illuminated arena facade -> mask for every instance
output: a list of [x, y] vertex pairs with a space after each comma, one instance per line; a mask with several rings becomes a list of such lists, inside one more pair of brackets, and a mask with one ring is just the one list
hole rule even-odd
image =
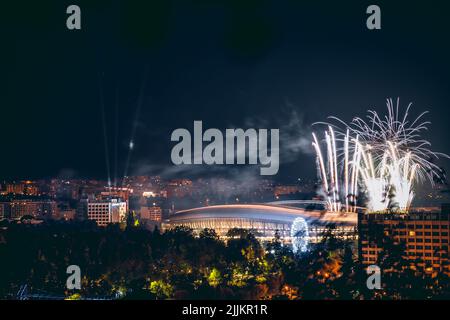
[[335, 233], [340, 236], [347, 237], [356, 235], [357, 214], [344, 214], [329, 212], [325, 210], [325, 204], [321, 201], [281, 201], [264, 204], [242, 204], [220, 205], [196, 208], [180, 211], [168, 219], [166, 219], [162, 225], [163, 229], [168, 229], [180, 226], [192, 228], [197, 235], [204, 228], [214, 229], [220, 237], [226, 238], [227, 234], [230, 229], [237, 228], [251, 230], [260, 241], [267, 241], [273, 239], [277, 230], [283, 242], [292, 242], [291, 231], [293, 221], [299, 218], [304, 219], [308, 227], [308, 242], [315, 242], [319, 241], [323, 232], [328, 225], [332, 224], [336, 225]]

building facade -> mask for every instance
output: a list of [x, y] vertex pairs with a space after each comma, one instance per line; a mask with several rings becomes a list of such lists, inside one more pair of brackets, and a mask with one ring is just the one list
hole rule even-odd
[[109, 199], [111, 200], [95, 201], [87, 201], [87, 219], [96, 221], [98, 226], [105, 226], [111, 223], [117, 223], [125, 221], [126, 214], [127, 210], [127, 203], [119, 199]]
[[5, 218], [14, 220], [18, 220], [25, 216], [31, 216], [35, 218], [44, 219], [49, 219], [53, 217], [57, 210], [57, 205], [55, 201], [49, 200], [35, 200], [26, 199], [22, 200], [14, 200], [0, 203], [0, 214]]
[[141, 207], [140, 214], [141, 219], [149, 220], [159, 222], [163, 221], [162, 220], [162, 211], [161, 207], [157, 206], [144, 206], [146, 207]]
[[295, 207], [284, 206], [280, 206], [269, 204], [235, 204], [231, 205], [220, 205], [203, 207], [180, 211], [164, 220], [162, 226], [163, 230], [181, 226], [193, 229], [194, 233], [199, 234], [204, 228], [214, 229], [218, 236], [223, 238], [227, 238], [230, 230], [235, 229], [245, 229], [251, 231], [259, 241], [271, 241], [277, 233], [284, 242], [290, 242], [292, 239], [292, 227], [295, 220], [302, 219], [307, 225], [308, 232], [306, 236], [308, 243], [315, 243], [321, 241], [323, 234], [331, 224], [335, 226], [334, 233], [338, 236], [344, 238], [356, 238], [356, 230], [357, 218], [356, 214], [351, 214], [346, 216], [334, 213], [325, 213], [321, 210], [314, 210]]
[[449, 263], [449, 242], [450, 214], [443, 206], [442, 210], [433, 212], [411, 212], [407, 215], [389, 214], [375, 214], [359, 213], [358, 218], [359, 248], [359, 259], [362, 264], [367, 265], [377, 264], [379, 262], [384, 250], [383, 240], [387, 238], [391, 239], [393, 243], [400, 246], [404, 257], [410, 264], [411, 269], [426, 272], [434, 275], [439, 272], [450, 274]]

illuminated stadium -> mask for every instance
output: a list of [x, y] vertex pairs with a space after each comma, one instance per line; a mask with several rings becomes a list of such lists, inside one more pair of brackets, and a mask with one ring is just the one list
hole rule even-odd
[[197, 233], [206, 228], [214, 229], [220, 237], [226, 237], [229, 230], [235, 228], [240, 228], [250, 230], [262, 241], [272, 240], [277, 230], [283, 241], [287, 242], [291, 242], [294, 235], [292, 227], [294, 222], [305, 221], [307, 228], [303, 234], [306, 235], [308, 241], [314, 242], [318, 241], [322, 232], [328, 225], [332, 224], [336, 225], [335, 232], [341, 235], [346, 236], [354, 233], [356, 225], [356, 214], [343, 214], [330, 212], [326, 211], [324, 203], [320, 201], [281, 201], [264, 204], [242, 204], [220, 205], [196, 208], [177, 212], [175, 215], [164, 221], [163, 225], [163, 229], [169, 229], [178, 226], [182, 226], [191, 228]]

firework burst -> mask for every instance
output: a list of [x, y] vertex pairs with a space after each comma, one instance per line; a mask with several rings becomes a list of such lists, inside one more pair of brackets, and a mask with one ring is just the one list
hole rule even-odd
[[[313, 132], [313, 145], [316, 151], [319, 171], [330, 209], [334, 211], [341, 211], [341, 203], [345, 203], [345, 210], [350, 212], [349, 198], [355, 204], [358, 193], [358, 183], [364, 190], [368, 200], [367, 207], [369, 211], [385, 211], [390, 208], [396, 208], [401, 211], [407, 212], [414, 196], [413, 186], [416, 180], [428, 179], [433, 185], [435, 178], [440, 178], [441, 170], [433, 161], [441, 157], [450, 158], [445, 154], [431, 151], [429, 142], [421, 137], [422, 133], [428, 129], [430, 122], [422, 120], [428, 112], [423, 112], [413, 120], [409, 120], [410, 103], [402, 115], [399, 110], [399, 98], [395, 104], [392, 99], [387, 99], [387, 113], [384, 117], [372, 110], [368, 110], [367, 121], [357, 116], [348, 124], [336, 117], [329, 117], [344, 125], [345, 131], [338, 127], [327, 123], [328, 129], [325, 133], [327, 164], [325, 162], [316, 136]], [[343, 182], [339, 179], [337, 167], [342, 167]]]
[[[391, 99], [387, 99], [387, 114], [381, 117], [375, 110], [369, 110], [365, 120], [357, 116], [348, 124], [336, 117], [329, 118], [336, 120], [349, 130], [352, 135], [358, 136], [361, 143], [370, 146], [375, 162], [381, 164], [382, 156], [391, 148], [390, 143], [394, 146], [398, 159], [403, 159], [408, 156], [410, 162], [417, 165], [414, 177], [421, 180], [426, 178], [433, 184], [435, 179], [441, 176], [441, 169], [433, 162], [440, 157], [449, 157], [445, 154], [430, 150], [431, 143], [421, 137], [423, 132], [427, 131], [431, 122], [424, 120], [424, 116], [429, 112], [425, 111], [411, 121], [409, 116], [412, 103], [409, 103], [403, 115], [402, 114], [398, 97], [395, 102]], [[340, 136], [346, 135], [342, 132], [338, 131]]]

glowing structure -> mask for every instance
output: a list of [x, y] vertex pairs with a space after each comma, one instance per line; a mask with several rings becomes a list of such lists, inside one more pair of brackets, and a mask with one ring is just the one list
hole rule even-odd
[[308, 247], [308, 239], [309, 237], [308, 226], [304, 218], [298, 217], [293, 221], [290, 232], [291, 234], [291, 239], [294, 253], [301, 252], [306, 252]]

